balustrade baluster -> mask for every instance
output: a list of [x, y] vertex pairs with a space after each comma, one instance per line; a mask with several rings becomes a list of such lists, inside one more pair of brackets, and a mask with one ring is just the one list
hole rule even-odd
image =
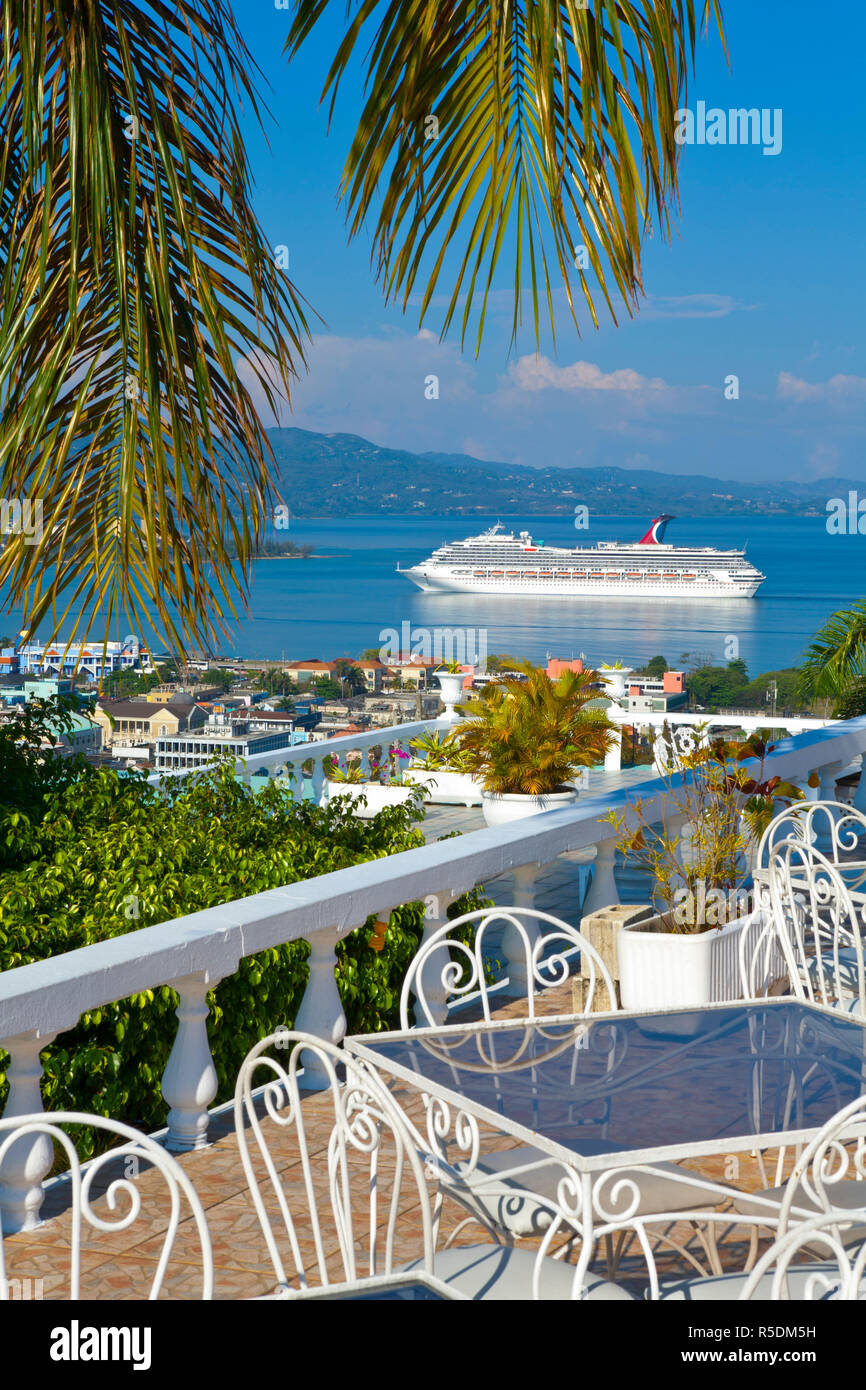
[[205, 1147], [209, 1120], [208, 1107], [217, 1092], [218, 1080], [210, 1049], [207, 1031], [208, 1006], [207, 994], [220, 980], [206, 971], [171, 981], [171, 987], [180, 995], [177, 1009], [178, 1029], [162, 1082], [162, 1093], [169, 1106], [167, 1148], [177, 1153]]
[[866, 752], [861, 758], [861, 775], [853, 797], [853, 807], [862, 813], [866, 814]]
[[[518, 931], [509, 924], [503, 932], [502, 947], [507, 966], [508, 980], [504, 993], [509, 996], [526, 997], [532, 986], [525, 944]], [[535, 904], [535, 880], [540, 866], [535, 864], [517, 866], [513, 871], [514, 886], [513, 893], [513, 906], [532, 909]], [[522, 925], [529, 939], [529, 951], [533, 948], [540, 934], [539, 924], [532, 918], [522, 920]]]
[[581, 910], [582, 916], [619, 903], [619, 897], [614, 874], [615, 858], [617, 843], [616, 838], [607, 838], [597, 844], [592, 881]]
[[[820, 780], [817, 801], [836, 801], [836, 780], [841, 772], [843, 765], [841, 761], [833, 761], [818, 768]], [[833, 844], [832, 830], [828, 820], [828, 814], [836, 821], [838, 814], [831, 812], [817, 816], [814, 823], [816, 832], [814, 845], [821, 854], [832, 850]]]
[[[334, 929], [316, 932], [310, 939], [309, 978], [295, 1023], [296, 1029], [338, 1046], [345, 1034], [347, 1023], [334, 973], [336, 964], [335, 947], [342, 933]], [[330, 1082], [320, 1060], [311, 1055], [304, 1058], [304, 1087], [311, 1090], [327, 1089]]]
[[[0, 1164], [0, 1224], [4, 1233], [9, 1234], [33, 1229], [40, 1224], [40, 1210], [43, 1198], [42, 1183], [54, 1163], [54, 1150], [51, 1138], [43, 1134], [31, 1134], [14, 1141]], [[42, 1067], [40, 1054], [53, 1040], [57, 1033], [43, 1033], [33, 1030], [3, 1040], [2, 1045], [10, 1055], [7, 1073], [9, 1092], [3, 1118], [43, 1113], [41, 1089]]]
[[314, 757], [311, 781], [312, 793], [312, 800], [319, 805], [325, 805], [327, 800], [326, 778], [323, 761], [323, 757]]

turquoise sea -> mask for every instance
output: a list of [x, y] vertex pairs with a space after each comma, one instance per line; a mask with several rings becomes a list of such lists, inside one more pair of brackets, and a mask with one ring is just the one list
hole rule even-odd
[[[768, 576], [755, 599], [713, 605], [680, 601], [591, 600], [424, 594], [395, 572], [398, 561], [404, 568], [427, 556], [437, 545], [481, 531], [498, 517], [362, 517], [292, 521], [289, 538], [316, 546], [314, 559], [262, 559], [256, 564], [249, 614], [233, 628], [224, 653], [248, 657], [283, 659], [356, 655], [364, 648], [381, 645], [380, 633], [408, 622], [415, 628], [460, 627], [486, 632], [487, 650], [543, 660], [548, 653], [565, 658], [584, 653], [591, 663], [605, 661], [639, 665], [658, 652], [675, 664], [683, 652], [699, 652], [721, 661], [734, 638], [751, 674], [795, 664], [816, 629], [831, 612], [852, 602], [866, 591], [866, 537], [828, 535], [824, 515], [811, 518], [679, 518], [669, 526], [666, 539], [675, 544], [703, 544], [724, 548], [746, 545], [748, 558]], [[641, 537], [650, 518], [593, 517], [589, 530], [576, 531], [570, 517], [502, 518], [509, 530], [526, 528], [548, 544], [587, 545], [602, 540], [629, 540]], [[14, 613], [3, 624], [13, 627]]]
[[[701, 544], [724, 548], [746, 545], [748, 558], [768, 576], [754, 599], [714, 605], [684, 602], [551, 599], [497, 596], [424, 594], [395, 570], [417, 562], [443, 542], [478, 533], [499, 518], [444, 517], [317, 519], [292, 522], [291, 538], [314, 544], [320, 557], [307, 560], [262, 560], [257, 563], [249, 617], [235, 631], [233, 651], [248, 656], [300, 658], [352, 655], [380, 643], [380, 633], [408, 621], [416, 628], [461, 627], [487, 631], [487, 650], [543, 660], [548, 653], [565, 658], [583, 652], [591, 663], [620, 660], [634, 666], [661, 652], [673, 664], [685, 651], [698, 651], [722, 660], [734, 637], [751, 674], [795, 664], [814, 633], [831, 612], [861, 596], [866, 588], [866, 537], [829, 535], [825, 518], [679, 518], [669, 526], [666, 539], [675, 544]], [[504, 518], [507, 529], [527, 529], [548, 544], [581, 545], [640, 538], [647, 526], [642, 518], [593, 517], [590, 529], [578, 532], [567, 517]]]

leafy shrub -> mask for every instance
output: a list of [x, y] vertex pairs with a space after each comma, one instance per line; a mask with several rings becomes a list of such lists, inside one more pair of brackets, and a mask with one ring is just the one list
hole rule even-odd
[[[370, 821], [358, 821], [341, 799], [324, 808], [292, 800], [288, 787], [272, 782], [256, 793], [237, 780], [230, 765], [153, 787], [140, 772], [124, 775], [76, 763], [74, 774], [35, 766], [37, 786], [14, 782], [20, 793], [1, 808], [0, 833], [6, 866], [0, 881], [0, 970], [7, 970], [229, 901], [422, 845], [416, 822], [421, 800], [388, 808]], [[72, 1108], [118, 1117], [149, 1131], [163, 1126], [167, 1114], [160, 1083], [176, 1033], [176, 993], [160, 986], [87, 1013], [43, 1052], [45, 1108]], [[219, 1080], [217, 1102], [230, 1098], [241, 1061], [254, 1042], [281, 1024], [292, 1027], [308, 979], [308, 944], [300, 940], [247, 958], [210, 992], [209, 1038]], [[338, 943], [336, 975], [350, 1032], [373, 1032], [395, 1025], [402, 979], [424, 929], [422, 903], [399, 906], [391, 915], [383, 951], [369, 946], [371, 921]], [[475, 892], [455, 903], [452, 915], [479, 904]], [[0, 1102], [5, 1101], [6, 1079], [0, 1072]], [[43, 763], [60, 761], [43, 753]]]

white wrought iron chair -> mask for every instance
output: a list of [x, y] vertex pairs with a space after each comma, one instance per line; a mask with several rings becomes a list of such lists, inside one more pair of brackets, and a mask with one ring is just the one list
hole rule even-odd
[[[780, 993], [866, 1018], [866, 976], [862, 932], [866, 914], [863, 898], [845, 884], [839, 867], [804, 838], [782, 840], [771, 848], [767, 870], [767, 888], [771, 910], [750, 962], [741, 962], [745, 997], [758, 998]], [[762, 1199], [780, 1203], [784, 1190], [782, 1181], [786, 1152], [783, 1147], [778, 1154], [774, 1180], [763, 1175], [769, 1186], [760, 1194]], [[851, 1179], [840, 1190], [840, 1198], [858, 1207], [866, 1204], [866, 1183]], [[737, 1209], [746, 1209], [738, 1199]]]
[[[62, 1216], [57, 1216], [58, 1237], [51, 1245], [52, 1260], [61, 1263], [61, 1246], [69, 1252], [69, 1300], [81, 1298], [82, 1242], [84, 1227], [112, 1235], [132, 1227], [150, 1197], [160, 1226], [151, 1230], [149, 1217], [147, 1234], [163, 1237], [147, 1295], [137, 1289], [146, 1287], [148, 1280], [129, 1281], [136, 1298], [159, 1299], [180, 1226], [186, 1220], [182, 1263], [192, 1275], [192, 1255], [196, 1245], [201, 1267], [201, 1297], [207, 1301], [213, 1297], [214, 1272], [211, 1242], [204, 1210], [191, 1181], [176, 1160], [158, 1142], [121, 1122], [79, 1112], [55, 1111], [0, 1119], [0, 1169], [17, 1144], [40, 1137], [66, 1158], [70, 1200]], [[21, 1242], [0, 1232], [0, 1302], [19, 1293], [23, 1273], [32, 1267], [35, 1252], [32, 1238]], [[65, 1126], [89, 1126], [117, 1137], [121, 1143], [83, 1165]], [[156, 1170], [165, 1183], [157, 1185], [148, 1178], [149, 1170]], [[103, 1296], [118, 1298], [116, 1285]], [[161, 1210], [166, 1194], [169, 1200], [167, 1213]], [[189, 1249], [188, 1234], [194, 1235], [193, 1249]], [[185, 1217], [184, 1199], [189, 1210]]]
[[693, 725], [669, 724], [666, 720], [653, 740], [653, 760], [655, 770], [662, 776], [687, 770], [696, 754], [708, 750], [712, 745], [712, 737], [710, 733], [710, 722]]
[[[771, 993], [789, 992], [798, 998], [866, 1017], [866, 979], [862, 933], [866, 919], [866, 899], [848, 887], [838, 866], [811, 844], [800, 838], [788, 838], [772, 847], [766, 873], [770, 910], [750, 960], [741, 963], [745, 997], [762, 998]], [[781, 960], [788, 989], [776, 974]]]
[[769, 906], [769, 865], [773, 854], [786, 840], [798, 840], [822, 854], [834, 867], [848, 890], [855, 897], [866, 892], [866, 815], [851, 804], [837, 801], [806, 801], [794, 803], [777, 814], [762, 835], [754, 857], [752, 871], [756, 893]]
[[[772, 1210], [764, 1208], [769, 1196], [765, 1192], [737, 1202], [737, 1214], [712, 1214], [711, 1221], [742, 1227], [753, 1235], [768, 1227], [776, 1231], [775, 1240], [750, 1271], [753, 1243], [744, 1271], [691, 1276], [681, 1279], [660, 1279], [654, 1265], [650, 1264], [650, 1297], [692, 1301], [726, 1301], [750, 1299], [866, 1299], [866, 1128], [866, 1097], [859, 1097], [834, 1115], [804, 1149]], [[642, 1242], [644, 1256], [651, 1260], [649, 1243]]]
[[[299, 1032], [280, 1032], [261, 1041], [249, 1053], [240, 1070], [235, 1093], [235, 1124], [243, 1168], [277, 1281], [274, 1298], [298, 1298], [317, 1287], [346, 1286], [357, 1297], [358, 1285], [400, 1272], [420, 1272], [440, 1281], [458, 1297], [497, 1300], [531, 1299], [566, 1300], [572, 1296], [574, 1271], [551, 1257], [538, 1262], [534, 1252], [492, 1242], [436, 1250], [425, 1141], [378, 1076], [349, 1055], [321, 1040]], [[312, 1060], [328, 1081], [327, 1091], [303, 1095], [303, 1066]], [[587, 1297], [625, 1299], [630, 1295], [603, 1280], [590, 1279]]]
[[[401, 1029], [411, 1029], [410, 1000], [415, 997], [415, 1011], [429, 1028], [442, 1021], [448, 997], [479, 1001], [485, 1023], [491, 1021], [490, 990], [485, 971], [484, 938], [492, 922], [510, 926], [522, 948], [521, 981], [525, 988], [526, 1017], [536, 1018], [537, 994], [568, 979], [570, 965], [580, 952], [582, 973], [588, 980], [582, 1016], [589, 1017], [597, 999], [614, 1011], [616, 1007], [615, 987], [601, 955], [580, 932], [555, 916], [529, 908], [496, 907], [474, 910], [443, 925], [421, 946], [404, 978], [400, 1006]], [[534, 1145], [523, 1145], [481, 1154], [470, 1165], [455, 1158], [446, 1190], [474, 1214], [452, 1232], [451, 1239], [473, 1219], [497, 1230], [507, 1241], [536, 1236], [549, 1228], [563, 1167]], [[728, 1184], [707, 1180], [672, 1163], [663, 1163], [620, 1174], [639, 1184], [641, 1213], [677, 1208], [715, 1207], [726, 1199]], [[603, 1153], [616, 1147], [598, 1137], [583, 1140], [583, 1152]], [[477, 924], [471, 945], [454, 934], [467, 924]], [[613, 1243], [608, 1246], [608, 1269], [613, 1276], [618, 1255]]]

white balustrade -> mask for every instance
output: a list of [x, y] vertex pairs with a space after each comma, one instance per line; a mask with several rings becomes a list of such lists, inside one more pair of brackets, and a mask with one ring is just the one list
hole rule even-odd
[[[508, 983], [504, 991], [506, 995], [524, 998], [532, 991], [533, 983], [528, 974], [526, 950], [524, 940], [514, 926], [507, 924], [503, 933], [502, 946], [508, 977]], [[514, 906], [533, 909], [535, 900], [535, 879], [540, 866], [536, 863], [517, 866], [513, 871], [514, 886], [512, 896]], [[537, 920], [530, 918], [522, 920], [522, 926], [532, 948], [541, 933]]]
[[[454, 722], [444, 716], [434, 720], [420, 720], [392, 726], [370, 728], [358, 733], [283, 747], [236, 761], [236, 771], [248, 785], [252, 775], [266, 769], [270, 773], [285, 768], [289, 774], [294, 774], [293, 791], [297, 799], [301, 797], [303, 764], [311, 762], [313, 766], [312, 782], [314, 798], [318, 801], [324, 800], [324, 789], [327, 778], [323, 763], [330, 756], [343, 757], [349, 753], [362, 752], [362, 766], [369, 770], [369, 749], [379, 746], [386, 750], [391, 746], [401, 746], [406, 752], [412, 739], [430, 731], [447, 732]], [[188, 769], [179, 768], [153, 774], [148, 780], [155, 786], [170, 779], [187, 777], [202, 768]]]
[[[345, 1035], [347, 1022], [335, 977], [336, 958], [335, 949], [341, 933], [336, 928], [319, 932], [310, 939], [309, 979], [294, 1026], [297, 1031], [310, 1034], [336, 1046], [340, 1043]], [[304, 1088], [312, 1090], [328, 1089], [330, 1080], [320, 1058], [311, 1053], [304, 1056]]]
[[209, 1012], [206, 995], [219, 982], [207, 971], [170, 982], [180, 997], [177, 1009], [178, 1030], [163, 1078], [162, 1093], [170, 1107], [166, 1147], [172, 1151], [183, 1152], [201, 1148], [207, 1143], [208, 1107], [217, 1093], [218, 1079], [210, 1050], [206, 1025]]
[[[650, 824], [665, 819], [667, 784], [647, 767], [645, 780], [617, 787], [608, 778], [602, 792], [583, 794], [573, 805], [496, 827], [483, 829], [279, 888], [0, 973], [0, 1045], [11, 1053], [9, 1115], [41, 1110], [39, 1053], [57, 1033], [68, 1030], [83, 1013], [167, 983], [179, 990], [178, 1034], [165, 1075], [164, 1092], [172, 1108], [168, 1142], [180, 1147], [203, 1143], [214, 1080], [207, 1040], [206, 992], [213, 982], [233, 973], [242, 957], [305, 938], [311, 949], [309, 983], [297, 1017], [296, 1026], [338, 1043], [347, 1027], [334, 974], [336, 942], [368, 919], [406, 903], [441, 899], [435, 917], [444, 921], [447, 903], [480, 883], [517, 871], [515, 897], [527, 902], [536, 870], [565, 853], [596, 847], [595, 872], [583, 913], [619, 901], [613, 872], [616, 841], [606, 817], [609, 810], [628, 813], [630, 802], [639, 795]], [[765, 774], [804, 782], [814, 769], [824, 769], [825, 784], [866, 750], [866, 717], [808, 729], [797, 737], [780, 740], [765, 761]], [[4, 1160], [0, 1191], [6, 1220], [19, 1227], [38, 1222], [41, 1183], [51, 1159], [44, 1148], [34, 1147]], [[251, 775], [259, 766], [299, 768], [310, 757], [322, 783], [322, 759], [339, 746], [349, 750], [407, 740], [442, 721], [425, 722], [276, 751], [248, 761]], [[433, 917], [426, 919], [425, 936], [435, 929]], [[683, 774], [673, 773], [674, 787]]]
[[[31, 1229], [39, 1224], [39, 1212], [42, 1200], [42, 1182], [54, 1163], [54, 1148], [50, 1137], [44, 1134], [29, 1134], [12, 1144], [0, 1166], [0, 1228], [7, 1234]], [[7, 1076], [10, 1089], [4, 1113], [6, 1118], [43, 1112], [41, 1082], [42, 1070], [40, 1053], [57, 1035], [32, 1030], [3, 1040], [3, 1045], [10, 1055]]]
[[619, 903], [619, 894], [614, 874], [617, 840], [611, 837], [598, 840], [592, 880], [581, 910], [582, 917], [598, 911], [605, 907]]

